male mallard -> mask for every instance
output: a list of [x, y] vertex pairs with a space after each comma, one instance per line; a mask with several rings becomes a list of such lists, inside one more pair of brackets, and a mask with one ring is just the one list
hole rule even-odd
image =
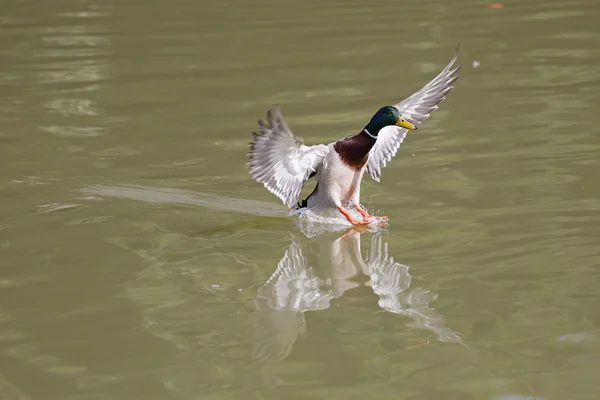
[[[347, 137], [326, 145], [305, 146], [302, 138], [294, 135], [284, 120], [281, 111], [277, 107], [267, 113], [268, 125], [259, 119], [258, 126], [260, 133], [253, 133], [253, 141], [250, 145], [249, 160], [250, 174], [291, 208], [295, 206], [303, 186], [311, 177], [315, 177], [317, 185], [312, 193], [289, 214], [308, 209], [317, 213], [337, 208], [351, 224], [368, 224], [375, 219], [384, 217], [373, 217], [359, 205], [361, 180], [366, 169], [375, 181], [380, 182], [381, 168], [394, 157], [409, 129], [413, 130], [430, 115], [453, 87], [460, 66], [451, 69], [458, 56], [456, 52], [452, 59], [445, 69], [426, 85], [414, 94], [397, 104], [380, 108], [365, 127], [356, 135]], [[347, 207], [353, 207], [363, 216], [363, 220], [357, 220], [348, 212]]]

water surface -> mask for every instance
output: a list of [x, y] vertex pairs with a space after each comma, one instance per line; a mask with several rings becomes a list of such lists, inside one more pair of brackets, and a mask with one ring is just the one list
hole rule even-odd
[[[445, 399], [597, 399], [600, 392], [600, 190], [598, 186], [600, 115], [597, 111], [600, 82], [600, 4], [591, 0], [511, 2], [496, 10], [476, 0], [401, 3], [345, 2], [191, 2], [57, 1], [45, 3], [6, 0], [0, 22], [0, 397], [8, 399]], [[245, 165], [250, 134], [269, 107], [279, 104], [290, 127], [309, 144], [327, 142], [357, 131], [381, 105], [395, 103], [415, 91], [446, 65], [460, 40], [461, 77], [441, 108], [404, 142], [396, 158], [384, 169], [380, 185], [366, 177], [362, 197], [369, 209], [390, 216], [389, 227], [375, 232], [328, 230], [286, 216], [284, 205], [251, 178]]]

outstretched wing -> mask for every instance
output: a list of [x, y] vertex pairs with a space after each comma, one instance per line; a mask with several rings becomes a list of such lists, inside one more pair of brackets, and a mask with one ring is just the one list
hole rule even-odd
[[[452, 59], [443, 71], [425, 86], [415, 93], [401, 102], [395, 105], [401, 115], [417, 126], [429, 117], [432, 112], [438, 109], [438, 104], [445, 99], [445, 95], [454, 87], [452, 85], [458, 78], [457, 72], [460, 68], [460, 66], [453, 68], [458, 56], [458, 48]], [[407, 129], [394, 126], [388, 126], [380, 131], [376, 143], [370, 152], [367, 164], [367, 170], [374, 180], [379, 182], [381, 175], [381, 169], [393, 158], [407, 134]]]
[[250, 144], [249, 161], [250, 173], [259, 183], [263, 183], [265, 187], [279, 198], [290, 208], [296, 204], [302, 188], [311, 175], [321, 164], [329, 148], [325, 145], [305, 146], [302, 138], [295, 136], [284, 121], [281, 110], [277, 107], [267, 112], [268, 125], [259, 119], [258, 123], [259, 133], [253, 133], [253, 140]]

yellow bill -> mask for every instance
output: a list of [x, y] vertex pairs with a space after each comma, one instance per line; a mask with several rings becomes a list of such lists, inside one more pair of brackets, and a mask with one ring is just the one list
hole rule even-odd
[[416, 130], [418, 128], [414, 124], [405, 119], [404, 117], [400, 116], [399, 116], [397, 120], [396, 125], [404, 128], [412, 130]]

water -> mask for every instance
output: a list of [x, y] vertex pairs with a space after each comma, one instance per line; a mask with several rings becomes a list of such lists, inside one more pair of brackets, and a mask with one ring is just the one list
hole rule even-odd
[[[393, 3], [353, 2], [143, 2], [63, 0], [45, 3], [5, 0], [0, 25], [0, 395], [7, 399], [491, 399], [598, 399], [600, 364], [600, 192], [597, 175], [600, 164], [599, 64], [600, 4], [591, 0], [511, 2], [496, 10], [483, 1]], [[378, 107], [404, 99], [446, 65], [460, 40], [463, 69], [455, 90], [419, 131], [409, 134], [395, 159], [384, 169], [380, 185], [366, 177], [362, 197], [369, 209], [389, 216], [389, 227], [362, 232], [333, 229], [287, 216], [284, 206], [249, 176], [245, 163], [250, 134], [269, 107], [279, 104], [290, 127], [309, 144], [331, 141], [360, 129]]]

